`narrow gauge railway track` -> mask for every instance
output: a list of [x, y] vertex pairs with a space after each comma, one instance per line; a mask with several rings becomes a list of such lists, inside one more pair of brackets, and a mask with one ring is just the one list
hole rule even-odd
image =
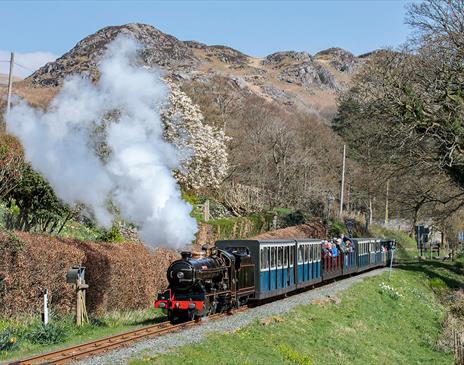
[[[201, 325], [202, 321], [192, 321], [176, 324], [172, 324], [168, 321], [142, 327], [141, 328], [107, 337], [84, 343], [58, 350], [33, 356], [25, 359], [8, 362], [4, 365], [45, 365], [64, 364], [87, 357], [130, 345], [131, 343], [188, 328], [197, 325]], [[309, 287], [266, 300], [264, 300], [259, 304], [266, 304], [287, 297], [300, 294], [309, 290], [327, 285], [350, 277], [359, 275], [359, 273], [355, 273], [344, 276], [331, 279], [325, 282], [317, 283]], [[242, 312], [254, 307], [256, 304], [243, 306], [226, 313], [220, 313], [208, 316], [206, 320], [213, 320], [236, 313]], [[373, 268], [365, 271], [377, 270]]]
[[[99, 354], [111, 350], [126, 346], [132, 343], [140, 340], [158, 336], [168, 333], [188, 328], [197, 325], [201, 325], [201, 321], [191, 321], [178, 324], [172, 324], [168, 321], [163, 322], [103, 338], [58, 350], [7, 363], [9, 365], [21, 365], [64, 364], [90, 356]], [[244, 306], [227, 313], [220, 313], [209, 316], [207, 320], [213, 320], [235, 313], [246, 311], [248, 307]]]

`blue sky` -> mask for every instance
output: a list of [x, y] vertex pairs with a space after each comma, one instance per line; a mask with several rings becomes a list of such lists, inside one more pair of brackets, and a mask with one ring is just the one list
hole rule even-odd
[[[254, 56], [263, 56], [279, 50], [303, 50], [313, 54], [320, 50], [334, 46], [342, 47], [356, 54], [360, 54], [385, 46], [397, 47], [406, 40], [410, 30], [404, 23], [406, 1], [366, 1], [224, 1], [10, 1], [0, 0], [0, 12], [3, 16], [0, 25], [0, 61], [5, 59], [10, 51], [16, 52], [26, 68], [33, 69], [48, 59], [61, 55], [73, 47], [79, 40], [105, 26], [137, 22], [147, 23], [182, 40], [195, 40], [209, 44], [224, 44]], [[0, 73], [4, 70], [5, 62], [0, 63]], [[33, 63], [35, 54], [39, 56]]]

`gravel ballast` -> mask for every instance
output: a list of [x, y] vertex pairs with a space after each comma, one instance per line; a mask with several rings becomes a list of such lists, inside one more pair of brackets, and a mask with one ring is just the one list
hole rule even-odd
[[152, 356], [158, 353], [168, 352], [173, 348], [202, 341], [208, 334], [224, 332], [230, 332], [242, 327], [248, 325], [257, 320], [262, 320], [268, 317], [284, 313], [299, 305], [306, 305], [315, 300], [320, 300], [329, 297], [333, 297], [340, 292], [363, 280], [364, 278], [378, 275], [389, 269], [378, 269], [332, 283], [298, 294], [273, 302], [266, 304], [216, 320], [204, 320], [201, 325], [196, 326], [177, 332], [150, 339], [133, 344], [131, 347], [124, 348], [109, 352], [103, 355], [85, 359], [79, 362], [75, 363], [80, 365], [87, 364], [93, 365], [114, 364], [127, 364], [130, 359], [135, 357]]

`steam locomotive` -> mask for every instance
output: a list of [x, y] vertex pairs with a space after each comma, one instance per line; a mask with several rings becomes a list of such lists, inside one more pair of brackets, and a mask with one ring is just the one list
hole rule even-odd
[[154, 306], [163, 310], [171, 321], [181, 321], [197, 319], [215, 313], [222, 312], [237, 308], [249, 301], [257, 302], [298, 291], [332, 279], [387, 265], [391, 258], [394, 241], [386, 239], [368, 238], [357, 238], [352, 240], [353, 249], [348, 252], [341, 251], [337, 256], [324, 255], [323, 246], [324, 241], [316, 239], [292, 240], [229, 240], [217, 241], [214, 247], [204, 249], [198, 253], [182, 252], [182, 258], [173, 262], [167, 270], [168, 287], [166, 291], [159, 294]]

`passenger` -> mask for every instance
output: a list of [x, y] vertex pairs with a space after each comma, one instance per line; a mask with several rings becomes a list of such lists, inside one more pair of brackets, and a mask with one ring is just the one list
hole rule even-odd
[[338, 239], [337, 241], [337, 245], [340, 250], [341, 253], [345, 254], [347, 251], [346, 241], [345, 241], [342, 239]]
[[352, 241], [348, 239], [346, 242], [347, 252], [350, 253], [354, 252], [354, 249]]
[[331, 249], [332, 257], [337, 257], [339, 254], [339, 252], [336, 244], [334, 243], [333, 242]]
[[328, 243], [327, 241], [323, 241], [322, 246], [322, 257], [330, 256], [330, 252], [328, 248]]

